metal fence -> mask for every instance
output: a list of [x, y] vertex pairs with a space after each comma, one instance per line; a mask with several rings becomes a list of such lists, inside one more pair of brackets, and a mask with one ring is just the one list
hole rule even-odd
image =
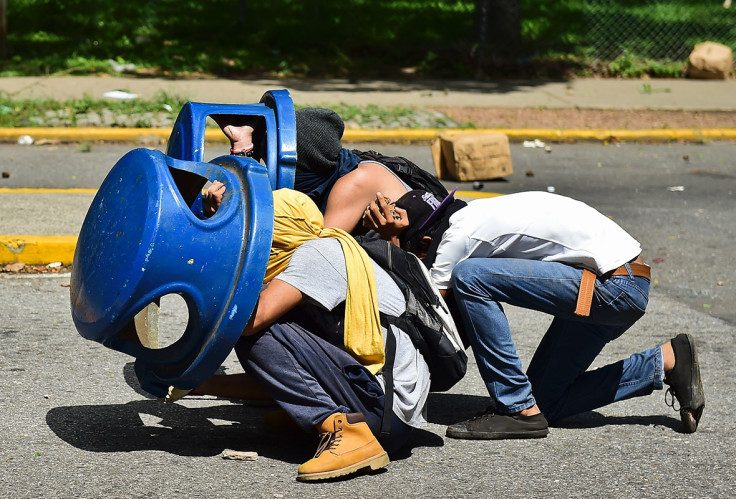
[[585, 20], [588, 27], [589, 46], [593, 47], [593, 56], [603, 60], [611, 61], [627, 53], [646, 58], [680, 60], [687, 57], [695, 44], [705, 41], [717, 42], [729, 46], [736, 52], [736, 1], [731, 7], [731, 0], [641, 0], [632, 1], [585, 0]]

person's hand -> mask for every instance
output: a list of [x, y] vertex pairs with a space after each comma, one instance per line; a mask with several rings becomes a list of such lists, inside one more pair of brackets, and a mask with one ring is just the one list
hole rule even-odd
[[220, 207], [226, 188], [224, 184], [219, 181], [214, 181], [208, 188], [203, 199], [203, 213], [208, 218], [214, 215]]
[[397, 207], [387, 198], [378, 192], [376, 196], [376, 200], [371, 202], [364, 212], [362, 219], [362, 223], [363, 227], [377, 232], [381, 238], [399, 246], [399, 241], [398, 237], [409, 225], [409, 221], [405, 210]]

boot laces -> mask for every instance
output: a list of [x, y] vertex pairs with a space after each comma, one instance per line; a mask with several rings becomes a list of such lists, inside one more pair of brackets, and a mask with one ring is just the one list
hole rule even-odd
[[[676, 392], [671, 388], [673, 387], [669, 387], [665, 393], [665, 404], [670, 407], [675, 411], [679, 411], [680, 407], [679, 401], [676, 397]], [[674, 404], [677, 402], [678, 407], [676, 409]]]
[[491, 406], [488, 407], [488, 408], [483, 411], [479, 412], [475, 415], [468, 421], [471, 421], [482, 420], [491, 418], [495, 416], [495, 409]]
[[339, 445], [342, 438], [342, 428], [340, 427], [334, 432], [326, 432], [320, 434], [320, 441], [316, 452], [313, 458], [317, 458], [324, 452], [335, 448]]

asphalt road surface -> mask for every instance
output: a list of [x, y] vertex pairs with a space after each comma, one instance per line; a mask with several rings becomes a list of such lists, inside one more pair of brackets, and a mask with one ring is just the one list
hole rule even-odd
[[[552, 145], [551, 152], [513, 146], [514, 175], [503, 181], [485, 182], [482, 190], [502, 193], [553, 188], [555, 192], [585, 201], [616, 220], [643, 244], [645, 260], [653, 266], [654, 280], [647, 314], [630, 331], [606, 347], [594, 366], [602, 365], [663, 342], [681, 331], [691, 332], [698, 342], [708, 406], [697, 434], [680, 434], [677, 414], [664, 404], [664, 392], [622, 402], [562, 422], [545, 439], [526, 441], [463, 441], [444, 438], [445, 425], [464, 419], [486, 406], [485, 390], [473, 363], [466, 378], [450, 392], [431, 395], [428, 410], [429, 427], [414, 434], [408, 447], [384, 471], [326, 483], [306, 484], [295, 482], [296, 466], [311, 457], [317, 443], [294, 435], [266, 432], [260, 421], [267, 409], [216, 398], [189, 398], [169, 407], [149, 398], [136, 389], [130, 358], [78, 336], [69, 315], [68, 275], [48, 277], [0, 276], [0, 495], [4, 497], [514, 497], [731, 497], [736, 476], [733, 462], [736, 424], [731, 409], [736, 398], [734, 276], [731, 264], [735, 202], [734, 146], [726, 144], [655, 146]], [[81, 152], [74, 146], [33, 147], [0, 146], [0, 170], [12, 173], [0, 187], [95, 187], [129, 146], [93, 146], [91, 152]], [[74, 233], [83, 201], [47, 216], [40, 209], [29, 216], [24, 204], [34, 201], [1, 194], [0, 233], [19, 219], [29, 231], [45, 217], [56, 217], [55, 226]], [[550, 319], [543, 315], [509, 307], [508, 314], [521, 360], [526, 366]], [[401, 153], [429, 166], [429, 147], [372, 146], [392, 154]], [[173, 305], [161, 309], [169, 329], [182, 328], [186, 316]], [[223, 460], [219, 455], [226, 449], [258, 452], [256, 462]], [[232, 357], [224, 365], [226, 373], [239, 370]], [[55, 203], [46, 199], [35, 202], [49, 206]]]

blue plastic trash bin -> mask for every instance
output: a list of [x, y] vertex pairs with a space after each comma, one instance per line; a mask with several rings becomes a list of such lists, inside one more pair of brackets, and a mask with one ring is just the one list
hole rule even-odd
[[[272, 188], [293, 187], [296, 158], [296, 129], [293, 103], [287, 90], [266, 91], [260, 103], [246, 105], [187, 103], [179, 113], [165, 153], [143, 149], [130, 151], [113, 167], [94, 198], [81, 229], [75, 253], [71, 281], [71, 306], [74, 323], [82, 336], [135, 357], [135, 370], [142, 388], [160, 398], [166, 395], [169, 386], [193, 389], [212, 375], [230, 353], [251, 315], [260, 292], [271, 245], [273, 225]], [[178, 340], [162, 349], [143, 346], [135, 329], [134, 316], [165, 295], [175, 293], [184, 297], [190, 317], [184, 332]], [[263, 157], [248, 158], [225, 155], [203, 164], [206, 117], [230, 119], [239, 118], [251, 121]], [[201, 212], [201, 191], [207, 181], [221, 180], [227, 188], [222, 205], [215, 215], [207, 220]]]
[[[125, 155], [113, 168], [103, 182], [89, 209], [80, 233], [75, 253], [71, 281], [71, 306], [74, 323], [82, 336], [136, 357], [135, 368], [142, 388], [158, 397], [165, 396], [170, 385], [193, 389], [213, 374], [231, 351], [246, 325], [260, 292], [271, 245], [273, 225], [273, 202], [267, 168], [250, 158], [227, 156], [205, 163], [172, 159], [159, 151], [136, 149]], [[145, 307], [170, 293], [180, 294], [188, 306], [189, 320], [185, 331], [177, 341], [162, 349], [143, 347], [135, 332], [132, 318]], [[228, 187], [220, 209], [210, 219], [199, 219], [191, 210], [186, 198], [200, 190], [206, 179], [223, 181]]]

